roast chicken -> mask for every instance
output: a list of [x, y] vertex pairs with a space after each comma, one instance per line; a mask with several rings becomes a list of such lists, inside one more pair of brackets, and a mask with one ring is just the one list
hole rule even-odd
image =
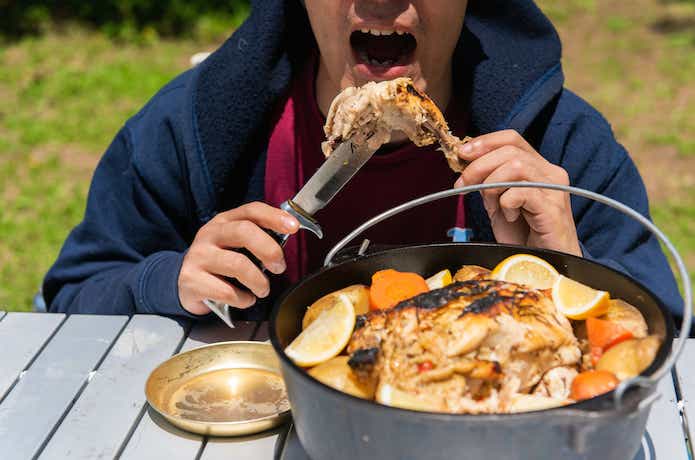
[[417, 89], [410, 78], [400, 78], [392, 80], [379, 82], [370, 82], [360, 87], [349, 87], [342, 91], [332, 102], [324, 129], [327, 140], [321, 146], [326, 157], [343, 141], [349, 139], [360, 145], [366, 144], [375, 150], [382, 145], [389, 142], [393, 131], [403, 131], [413, 143], [419, 146], [431, 145], [438, 142], [452, 170], [460, 173], [467, 164], [454, 153], [457, 145], [467, 142], [469, 138], [462, 140], [452, 134], [441, 112], [430, 98], [423, 92]]
[[470, 273], [471, 279], [455, 282], [446, 287], [428, 292], [402, 302], [392, 309], [373, 311], [358, 317], [354, 333], [348, 347], [349, 365], [360, 380], [376, 386], [376, 401], [389, 404], [397, 392], [399, 401], [408, 401], [402, 407], [439, 412], [460, 413], [489, 413], [512, 412], [526, 409], [518, 405], [546, 403], [548, 398], [559, 401], [568, 398], [567, 384], [581, 359], [581, 352], [568, 319], [558, 312], [546, 293], [512, 283], [479, 278], [480, 273]]

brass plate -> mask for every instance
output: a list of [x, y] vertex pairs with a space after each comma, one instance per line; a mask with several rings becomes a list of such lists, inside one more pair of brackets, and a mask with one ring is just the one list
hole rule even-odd
[[154, 409], [174, 425], [187, 431], [214, 436], [231, 436], [252, 434], [272, 428], [284, 422], [289, 415], [289, 403], [284, 383], [280, 374], [279, 363], [271, 345], [263, 342], [224, 342], [204, 346], [179, 354], [164, 362], [151, 373], [147, 381], [145, 391], [148, 402]]

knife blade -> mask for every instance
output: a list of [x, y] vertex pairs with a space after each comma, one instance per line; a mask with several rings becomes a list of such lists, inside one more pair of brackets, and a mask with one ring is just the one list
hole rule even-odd
[[319, 210], [326, 206], [372, 156], [376, 150], [363, 145], [356, 145], [348, 139], [339, 145], [311, 177], [291, 201], [311, 217]]
[[[294, 197], [282, 203], [279, 207], [298, 219], [301, 229], [309, 230], [319, 238], [323, 238], [323, 232], [319, 224], [313, 217], [315, 213], [327, 205], [373, 155], [376, 150], [365, 145], [357, 145], [347, 139], [339, 145], [311, 177]], [[230, 316], [229, 305], [208, 299], [204, 303], [230, 327], [234, 327]], [[281, 246], [285, 245], [289, 235], [281, 234], [266, 230]], [[240, 250], [255, 263], [260, 266], [260, 262], [247, 250]]]

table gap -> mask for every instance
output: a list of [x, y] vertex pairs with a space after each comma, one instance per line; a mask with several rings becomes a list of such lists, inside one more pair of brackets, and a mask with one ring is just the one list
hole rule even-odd
[[201, 444], [197, 453], [194, 460], [199, 460], [201, 459], [208, 442], [208, 436], [204, 436], [202, 440], [201, 439]]
[[39, 458], [54, 435], [65, 419], [88, 385], [94, 371], [98, 370], [132, 319], [132, 315], [125, 322], [105, 351], [87, 376], [74, 397], [65, 409], [57, 422], [41, 444], [33, 458], [35, 460]]
[[[141, 422], [149, 406], [149, 402], [145, 402], [141, 410], [117, 451], [114, 458], [120, 458]], [[187, 321], [185, 328], [180, 341], [173, 351], [172, 356], [176, 355], [180, 351], [187, 339], [192, 327], [192, 321]]]
[[[0, 406], [12, 391], [22, 377], [23, 373], [27, 371], [37, 358], [51, 341], [57, 333], [62, 327], [65, 323], [69, 315], [64, 315], [62, 319], [58, 325], [49, 335], [43, 343], [37, 350], [31, 358], [17, 376], [4, 394], [0, 396]], [[34, 313], [38, 315], [43, 313]]]
[[683, 431], [683, 436], [689, 456], [689, 458], [692, 458], [693, 452], [692, 440], [690, 438], [689, 422], [685, 408], [685, 398], [682, 391], [678, 375], [677, 367], [675, 365], [671, 370], [671, 375], [674, 387], [678, 409], [681, 420], [681, 427]]

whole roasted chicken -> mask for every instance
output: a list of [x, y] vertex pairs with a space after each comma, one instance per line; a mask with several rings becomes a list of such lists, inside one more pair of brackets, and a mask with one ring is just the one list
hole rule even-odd
[[[360, 380], [376, 386], [376, 400], [385, 404], [420, 410], [455, 413], [495, 413], [528, 410], [527, 404], [537, 404], [537, 398], [567, 399], [562, 382], [565, 377], [562, 371], [547, 372], [553, 369], [566, 367], [573, 368], [580, 362], [581, 352], [568, 319], [557, 311], [552, 301], [542, 292], [521, 285], [479, 278], [457, 281], [444, 288], [428, 292], [402, 302], [390, 310], [374, 311], [360, 316], [348, 348], [350, 366]], [[545, 389], [543, 394], [529, 395], [536, 385]], [[541, 382], [548, 372], [547, 381]]]

